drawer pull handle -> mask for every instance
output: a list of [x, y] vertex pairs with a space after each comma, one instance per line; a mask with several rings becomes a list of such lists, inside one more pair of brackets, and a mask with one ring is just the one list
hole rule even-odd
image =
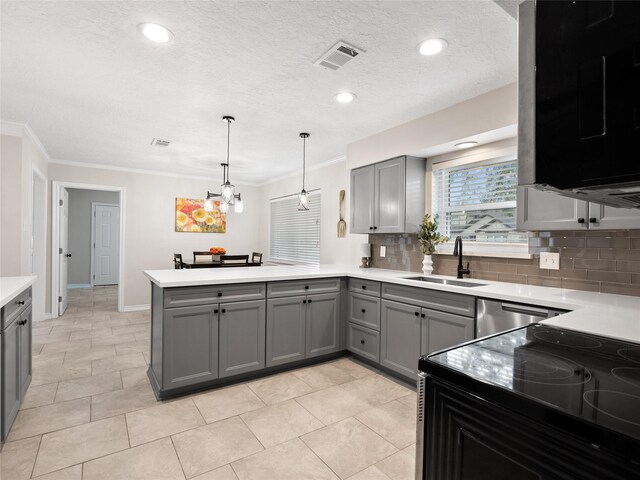
[[218, 292], [217, 295], [219, 297], [223, 296], [222, 295], [222, 292]]
[[365, 309], [362, 309], [361, 312], [364, 313], [365, 313]]
[[15, 303], [18, 305], [24, 305], [25, 303], [25, 301], [16, 301]]
[[365, 340], [363, 338], [360, 342], [361, 344], [365, 344]]
[[414, 314], [416, 317], [420, 315], [420, 313], [418, 312], [414, 312]]

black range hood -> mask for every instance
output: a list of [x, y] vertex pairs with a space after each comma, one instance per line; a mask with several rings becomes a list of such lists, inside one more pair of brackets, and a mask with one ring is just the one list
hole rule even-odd
[[519, 5], [518, 22], [519, 50], [519, 74], [518, 83], [519, 111], [518, 132], [519, 184], [557, 192], [563, 195], [618, 207], [640, 208], [640, 1], [562, 1], [528, 0]]

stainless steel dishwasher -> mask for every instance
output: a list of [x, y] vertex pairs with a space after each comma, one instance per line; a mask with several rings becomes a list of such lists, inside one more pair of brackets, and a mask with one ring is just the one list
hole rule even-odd
[[477, 299], [477, 308], [476, 338], [480, 338], [500, 332], [523, 326], [556, 316], [566, 312], [566, 311], [522, 304], [485, 299]]

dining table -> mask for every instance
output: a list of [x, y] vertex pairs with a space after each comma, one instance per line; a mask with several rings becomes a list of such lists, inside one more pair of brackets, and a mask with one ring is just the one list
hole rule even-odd
[[218, 268], [241, 267], [258, 267], [262, 265], [262, 262], [235, 263], [229, 263], [223, 264], [219, 261], [200, 261], [196, 262], [192, 260], [191, 262], [182, 262], [188, 266], [188, 268]]

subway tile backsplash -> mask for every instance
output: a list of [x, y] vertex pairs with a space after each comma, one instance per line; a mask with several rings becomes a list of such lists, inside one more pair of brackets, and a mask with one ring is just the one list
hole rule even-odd
[[[471, 256], [465, 256], [464, 261], [470, 264], [471, 278], [556, 287], [606, 293], [640, 296], [640, 230], [617, 230], [613, 231], [545, 231], [529, 233], [529, 250], [535, 257], [531, 259], [519, 259]], [[372, 267], [421, 272], [423, 257], [416, 234], [377, 234], [368, 236], [373, 248]], [[451, 255], [434, 255], [434, 273], [444, 275], [456, 275], [457, 259]], [[540, 269], [538, 254], [542, 251], [560, 252], [560, 270]], [[386, 257], [380, 258], [380, 245], [386, 245]]]

